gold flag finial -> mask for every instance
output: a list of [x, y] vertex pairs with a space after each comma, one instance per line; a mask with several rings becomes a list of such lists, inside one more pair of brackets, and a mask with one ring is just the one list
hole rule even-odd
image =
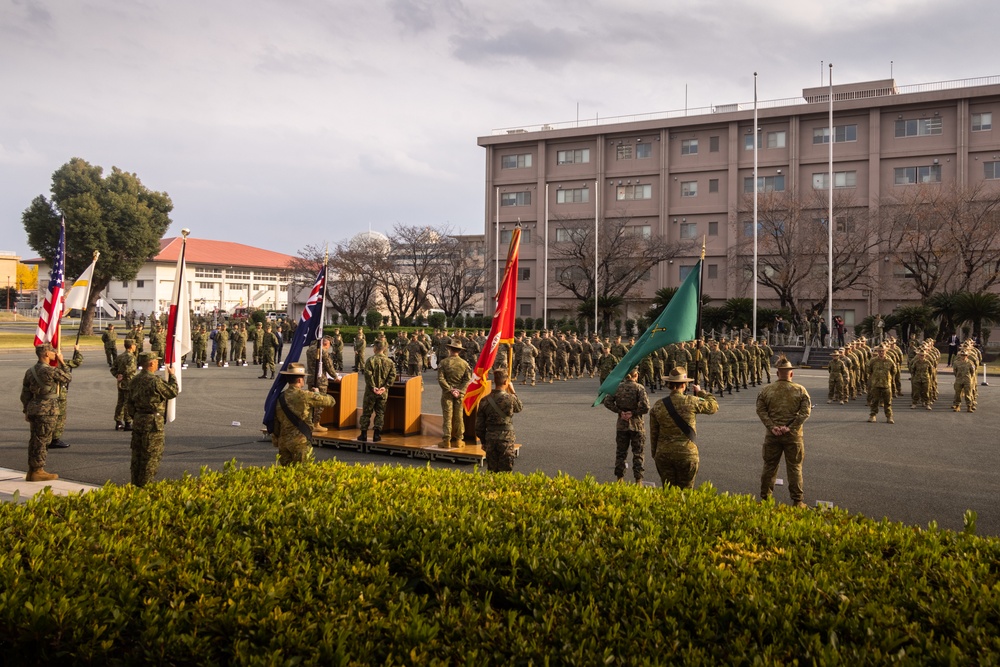
[[701, 260], [705, 260], [706, 248], [706, 236], [703, 235], [703, 242], [701, 252]]
[[100, 256], [100, 252], [99, 251], [95, 249], [93, 252], [93, 261], [96, 262]]
[[182, 228], [181, 233], [182, 237], [185, 239], [189, 236], [190, 232], [190, 229], [186, 228]]

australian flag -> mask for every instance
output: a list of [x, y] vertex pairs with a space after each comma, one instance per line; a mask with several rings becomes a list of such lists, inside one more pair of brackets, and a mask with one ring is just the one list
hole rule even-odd
[[[290, 348], [280, 370], [285, 371], [291, 363], [299, 361], [302, 352], [311, 342], [322, 338], [326, 289], [327, 266], [320, 269], [293, 335]], [[278, 397], [286, 385], [286, 376], [279, 373], [270, 389], [265, 402], [263, 423], [268, 433], [272, 433]]]

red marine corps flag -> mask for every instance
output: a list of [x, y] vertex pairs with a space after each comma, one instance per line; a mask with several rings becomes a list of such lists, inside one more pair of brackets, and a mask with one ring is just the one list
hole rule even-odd
[[487, 376], [495, 361], [497, 350], [500, 343], [514, 343], [514, 331], [519, 244], [521, 229], [519, 224], [513, 231], [502, 281], [496, 296], [496, 304], [488, 339], [481, 352], [473, 372], [472, 380], [468, 386], [463, 402], [465, 413], [470, 414], [480, 401], [491, 389]]

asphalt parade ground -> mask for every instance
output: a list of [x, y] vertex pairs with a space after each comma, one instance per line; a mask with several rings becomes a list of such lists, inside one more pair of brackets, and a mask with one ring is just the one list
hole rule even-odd
[[[1000, 468], [997, 464], [1000, 436], [997, 386], [979, 386], [979, 409], [974, 413], [951, 411], [952, 377], [942, 366], [939, 376], [940, 396], [932, 411], [910, 409], [909, 380], [904, 372], [903, 395], [895, 400], [895, 424], [870, 423], [863, 398], [845, 405], [827, 405], [827, 375], [824, 370], [798, 369], [793, 378], [808, 388], [815, 407], [805, 426], [804, 490], [810, 507], [824, 500], [854, 513], [922, 526], [935, 522], [942, 528], [962, 529], [964, 511], [975, 510], [979, 534], [1000, 536]], [[243, 466], [275, 465], [276, 449], [260, 433], [264, 399], [272, 381], [259, 379], [258, 366], [184, 370], [183, 391], [177, 402], [177, 421], [167, 425], [165, 451], [157, 480], [197, 475], [201, 468], [220, 469], [231, 459]], [[602, 482], [614, 482], [614, 415], [603, 407], [592, 408], [599, 381], [590, 378], [530, 386], [515, 385], [525, 409], [513, 421], [522, 447], [514, 469], [519, 473], [567, 474], [581, 479], [588, 475]], [[72, 447], [49, 451], [46, 469], [68, 480], [96, 485], [129, 483], [130, 434], [114, 431], [115, 384], [101, 349], [84, 350], [84, 364], [73, 372], [64, 440]], [[699, 416], [697, 427], [701, 462], [696, 484], [711, 483], [720, 493], [758, 494], [764, 430], [754, 411], [758, 387], [723, 397], [717, 415]], [[18, 401], [22, 378], [35, 359], [32, 351], [0, 352], [0, 383], [7, 388], [8, 399], [0, 407], [4, 427], [0, 440], [0, 468], [25, 471], [29, 430]], [[362, 453], [328, 448], [314, 449], [317, 460], [335, 459], [356, 464], [427, 466], [453, 468], [478, 474], [475, 466]], [[440, 414], [436, 372], [424, 372], [423, 413]], [[645, 479], [660, 485], [647, 445]], [[787, 486], [775, 486], [776, 501], [788, 504]], [[666, 393], [651, 393], [651, 404]], [[784, 464], [779, 469], [779, 480], [785, 477]]]

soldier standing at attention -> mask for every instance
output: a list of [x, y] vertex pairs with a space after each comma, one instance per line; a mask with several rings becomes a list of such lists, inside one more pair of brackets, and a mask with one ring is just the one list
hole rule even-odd
[[484, 397], [479, 403], [476, 422], [476, 434], [482, 443], [486, 456], [487, 469], [491, 472], [512, 472], [515, 455], [515, 436], [512, 424], [513, 414], [520, 412], [523, 406], [508, 378], [508, 372], [504, 369], [493, 370], [493, 385], [491, 393]]
[[232, 359], [242, 366], [246, 366], [246, 351], [247, 333], [245, 323], [238, 323], [234, 328], [232, 337], [233, 343]]
[[111, 369], [111, 373], [116, 379], [118, 399], [116, 404], [115, 413], [116, 431], [132, 431], [132, 419], [126, 408], [127, 394], [128, 385], [137, 370], [137, 360], [135, 354], [135, 342], [131, 339], [126, 339], [124, 343], [124, 352], [116, 358], [115, 362]]
[[251, 344], [252, 361], [253, 365], [259, 365], [260, 361], [260, 357], [259, 348], [263, 331], [263, 327], [261, 322], [256, 322], [254, 326], [248, 332], [248, 340]]
[[362, 327], [359, 327], [354, 340], [354, 349], [355, 353], [354, 362], [354, 371], [361, 371], [365, 360], [366, 339]]
[[339, 328], [335, 328], [333, 334], [331, 342], [333, 363], [335, 368], [338, 372], [343, 370], [343, 358], [344, 342], [340, 332]]
[[[311, 391], [317, 391], [323, 395], [327, 394], [329, 377], [340, 379], [330, 354], [331, 342], [329, 337], [323, 337], [322, 341], [315, 341], [311, 343], [307, 351], [307, 375], [306, 386]], [[323, 407], [314, 408], [309, 416], [312, 433], [317, 434], [325, 433], [329, 430], [320, 424]]]
[[374, 433], [372, 441], [377, 442], [381, 440], [381, 432], [384, 422], [385, 407], [387, 402], [389, 388], [396, 379], [396, 366], [385, 354], [386, 344], [383, 340], [376, 340], [373, 347], [374, 355], [364, 362], [363, 369], [366, 384], [363, 399], [363, 407], [360, 424], [360, 434], [357, 441], [367, 442], [367, 428], [374, 412]]
[[113, 324], [108, 324], [106, 330], [102, 335], [102, 340], [109, 367], [112, 366], [114, 361], [117, 356], [117, 350], [116, 345], [117, 339], [117, 335]]
[[632, 368], [613, 394], [607, 395], [603, 402], [604, 406], [619, 416], [616, 422], [616, 448], [614, 473], [617, 481], [621, 482], [624, 477], [627, 453], [631, 449], [633, 457], [633, 474], [637, 485], [643, 481], [644, 463], [645, 426], [643, 416], [649, 412], [650, 406], [646, 390], [638, 381], [638, 368]]
[[412, 376], [420, 375], [423, 369], [423, 362], [428, 349], [419, 338], [417, 332], [412, 332], [409, 337], [409, 341], [404, 348], [406, 357], [408, 374]]
[[[69, 371], [65, 369], [61, 353], [48, 344], [44, 344], [34, 347], [38, 361], [25, 373], [20, 398], [25, 418], [30, 427], [27, 482], [42, 482], [57, 479], [58, 475], [44, 471], [49, 446], [59, 417], [59, 394], [63, 385], [67, 385], [72, 379]], [[51, 365], [55, 360], [56, 366]]]
[[925, 352], [921, 347], [917, 352], [910, 368], [911, 382], [911, 409], [915, 409], [919, 406], [928, 410], [932, 409], [931, 403], [933, 402], [930, 393], [930, 388], [932, 368]]
[[[308, 391], [304, 387], [305, 383], [306, 369], [302, 364], [292, 363], [280, 374], [287, 377], [288, 383], [278, 399], [272, 436], [272, 444], [279, 449], [279, 465], [286, 466], [312, 460], [311, 435], [308, 421], [313, 415], [321, 413], [323, 409], [335, 405], [335, 399], [316, 387]], [[329, 358], [325, 353], [324, 367]], [[312, 349], [310, 358], [314, 357], [315, 349]]]
[[178, 395], [177, 381], [172, 367], [167, 368], [168, 378], [166, 382], [156, 375], [159, 366], [158, 354], [151, 352], [141, 354], [138, 362], [141, 369], [132, 379], [128, 388], [127, 409], [133, 417], [133, 426], [131, 444], [131, 481], [134, 486], [141, 487], [152, 481], [162, 458], [165, 437], [164, 428], [166, 402]]
[[262, 370], [262, 375], [257, 379], [267, 379], [270, 370], [270, 378], [273, 379], [275, 372], [275, 354], [279, 344], [278, 338], [272, 331], [271, 324], [266, 324], [261, 339], [261, 344], [260, 355]]
[[718, 404], [713, 394], [702, 390], [696, 383], [692, 384], [693, 396], [685, 395], [687, 384], [691, 381], [683, 367], [677, 367], [667, 376], [667, 384], [670, 394], [657, 402], [650, 413], [651, 452], [663, 485], [688, 489], [693, 488], [700, 461], [696, 441], [696, 414], [715, 414], [718, 410]]
[[869, 422], [875, 423], [879, 407], [883, 406], [887, 423], [894, 423], [892, 415], [892, 402], [894, 383], [894, 377], [898, 371], [896, 364], [888, 355], [885, 344], [876, 348], [877, 355], [868, 364], [868, 398], [870, 410]]
[[[215, 359], [217, 367], [223, 367], [224, 364], [228, 366], [227, 358], [228, 352], [229, 334], [224, 324], [219, 324], [216, 333], [215, 343], [216, 341]], [[154, 352], [156, 351], [154, 347]]]
[[793, 366], [786, 358], [780, 357], [776, 365], [778, 381], [759, 392], [756, 402], [756, 412], [766, 430], [763, 452], [764, 465], [761, 477], [761, 501], [766, 500], [772, 496], [778, 468], [782, 456], [784, 455], [791, 501], [797, 507], [805, 508], [802, 474], [802, 462], [804, 458], [804, 445], [802, 426], [811, 414], [811, 398], [803, 386], [791, 381], [793, 376]]
[[164, 335], [159, 322], [154, 321], [151, 325], [151, 329], [149, 335], [150, 347], [151, 351], [157, 354], [158, 356], [163, 354], [164, 348]]
[[[69, 443], [64, 442], [61, 438], [64, 432], [67, 416], [69, 383], [60, 383], [60, 389], [58, 393], [58, 397], [59, 411], [57, 420], [52, 433], [52, 440], [47, 449], [58, 449], [71, 447]], [[82, 365], [83, 358], [79, 345], [75, 345], [72, 357], [70, 361], [65, 361], [60, 357], [57, 365], [71, 375], [73, 370]]]
[[849, 373], [843, 357], [843, 347], [833, 351], [828, 367], [829, 378], [828, 379], [828, 404], [835, 402], [842, 404], [846, 403], [848, 396], [847, 390]]
[[461, 356], [463, 346], [460, 340], [456, 339], [447, 344], [448, 356], [438, 361], [438, 382], [442, 392], [441, 400], [442, 414], [442, 440], [440, 448], [460, 447], [464, 437], [463, 401], [467, 387], [472, 378], [472, 371], [469, 365]]
[[960, 411], [962, 401], [964, 400], [967, 412], [974, 412], [976, 408], [975, 397], [972, 390], [975, 379], [975, 367], [969, 359], [969, 354], [966, 348], [962, 347], [958, 352], [953, 366], [954, 378], [954, 388], [955, 392], [951, 409], [956, 412]]

